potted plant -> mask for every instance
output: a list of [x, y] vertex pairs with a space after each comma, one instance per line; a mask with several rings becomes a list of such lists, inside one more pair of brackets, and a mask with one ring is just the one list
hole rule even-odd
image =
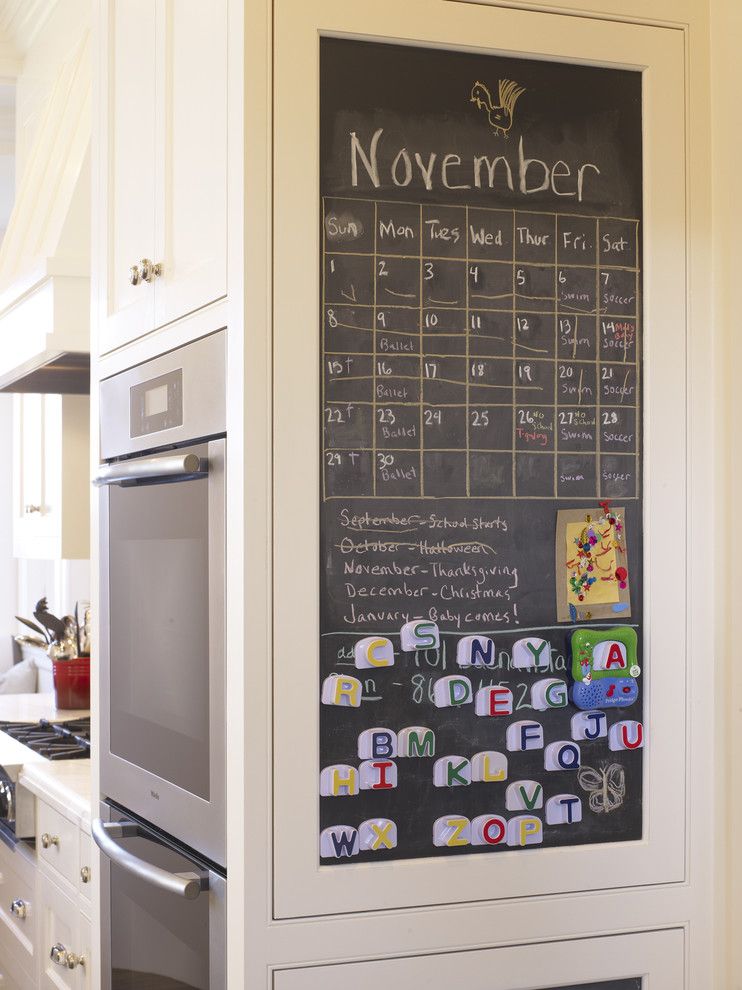
[[16, 616], [19, 622], [35, 632], [44, 642], [52, 663], [57, 708], [62, 710], [79, 709], [88, 709], [90, 702], [90, 606], [84, 607], [81, 622], [79, 601], [75, 606], [75, 615], [58, 618], [49, 611], [46, 597], [37, 602], [33, 613], [35, 621]]

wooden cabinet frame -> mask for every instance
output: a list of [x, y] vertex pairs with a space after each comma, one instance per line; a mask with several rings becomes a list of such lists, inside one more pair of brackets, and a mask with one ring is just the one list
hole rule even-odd
[[[684, 53], [682, 32], [662, 27], [600, 21], [482, 5], [449, 3], [349, 5], [331, 0], [311, 0], [303, 5], [277, 4], [275, 61], [274, 240], [274, 360], [275, 572], [274, 577], [275, 917], [284, 918], [372, 911], [680, 882], [686, 877], [687, 674], [686, 615], [687, 476], [686, 467], [686, 219]], [[318, 318], [318, 38], [326, 34], [627, 68], [644, 73], [644, 174], [645, 480], [645, 721], [644, 836], [640, 842], [519, 852], [441, 860], [426, 859], [337, 868], [320, 866], [318, 852], [317, 642], [318, 638]]]

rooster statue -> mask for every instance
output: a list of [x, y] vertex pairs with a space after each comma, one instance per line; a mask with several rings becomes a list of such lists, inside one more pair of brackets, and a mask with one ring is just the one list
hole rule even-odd
[[476, 104], [477, 108], [486, 112], [494, 133], [506, 136], [512, 125], [514, 108], [516, 102], [525, 89], [514, 82], [509, 80], [500, 80], [498, 93], [499, 105], [495, 104], [487, 86], [481, 82], [475, 82], [472, 88], [470, 102]]

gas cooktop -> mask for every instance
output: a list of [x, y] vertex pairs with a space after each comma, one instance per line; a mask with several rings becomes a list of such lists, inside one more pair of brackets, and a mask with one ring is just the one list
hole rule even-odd
[[44, 719], [34, 723], [25, 723], [0, 721], [0, 730], [37, 753], [51, 760], [85, 759], [90, 757], [90, 717], [57, 723], [53, 723]]

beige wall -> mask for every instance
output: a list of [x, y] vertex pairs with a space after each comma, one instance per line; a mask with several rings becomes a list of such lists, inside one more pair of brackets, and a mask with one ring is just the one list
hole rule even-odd
[[740, 304], [740, 274], [742, 270], [742, 215], [738, 195], [742, 154], [742, 66], [739, 53], [742, 36], [742, 5], [736, 0], [711, 0], [711, 90], [713, 229], [714, 311], [706, 326], [698, 329], [717, 340], [722, 368], [719, 428], [722, 451], [717, 505], [718, 517], [717, 541], [724, 560], [720, 591], [719, 656], [725, 658], [720, 668], [721, 685], [719, 714], [723, 727], [721, 755], [717, 768], [721, 779], [720, 792], [726, 798], [719, 808], [725, 855], [723, 880], [719, 891], [724, 917], [729, 990], [742, 989], [742, 940], [739, 936], [739, 925], [742, 918], [742, 856], [735, 825], [742, 813], [737, 755], [742, 747], [742, 667], [733, 648], [742, 603], [735, 587], [737, 567], [734, 528], [742, 482], [742, 452], [737, 425], [742, 415], [739, 378], [742, 367], [742, 314]]

